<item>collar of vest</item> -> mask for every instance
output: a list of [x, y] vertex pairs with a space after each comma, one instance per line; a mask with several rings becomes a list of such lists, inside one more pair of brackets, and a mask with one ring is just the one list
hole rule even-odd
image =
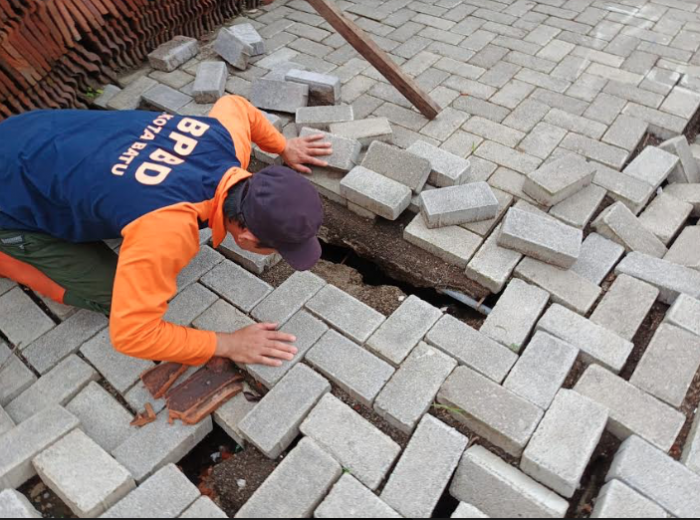
[[212, 208], [209, 220], [209, 224], [212, 231], [212, 237], [213, 245], [216, 249], [222, 243], [226, 236], [227, 232], [225, 225], [225, 219], [223, 210], [224, 203], [229, 190], [238, 183], [252, 176], [252, 174], [241, 168], [237, 167], [232, 167], [223, 177], [217, 188], [215, 196], [212, 202]]

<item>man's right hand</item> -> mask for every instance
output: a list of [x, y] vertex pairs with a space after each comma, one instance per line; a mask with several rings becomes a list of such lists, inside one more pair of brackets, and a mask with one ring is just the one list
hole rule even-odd
[[215, 356], [227, 358], [239, 364], [256, 364], [277, 367], [281, 366], [284, 361], [292, 361], [299, 350], [291, 344], [297, 340], [295, 336], [277, 331], [278, 324], [263, 323], [252, 325], [232, 333], [217, 333], [217, 347]]

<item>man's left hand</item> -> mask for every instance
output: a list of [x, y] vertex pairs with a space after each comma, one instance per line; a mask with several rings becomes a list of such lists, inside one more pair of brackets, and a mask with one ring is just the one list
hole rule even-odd
[[311, 169], [307, 165], [322, 167], [327, 167], [329, 163], [317, 158], [331, 155], [333, 152], [331, 143], [322, 142], [325, 136], [321, 135], [308, 136], [310, 137], [297, 138], [288, 140], [286, 148], [282, 154], [282, 157], [287, 165], [296, 170], [302, 173], [311, 174]]

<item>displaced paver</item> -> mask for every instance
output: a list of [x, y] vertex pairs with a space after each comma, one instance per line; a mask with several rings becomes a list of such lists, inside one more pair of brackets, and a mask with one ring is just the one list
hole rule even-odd
[[692, 216], [696, 217], [700, 217], [700, 183], [693, 184], [673, 184], [666, 187], [664, 191], [669, 195], [679, 200], [692, 204], [694, 209]]
[[401, 451], [400, 447], [390, 438], [337, 398], [331, 395], [325, 395], [301, 426], [301, 431], [329, 453], [356, 478], [371, 490], [376, 490], [384, 479]]
[[342, 466], [312, 440], [304, 437], [298, 445], [284, 460], [244, 506], [236, 513], [236, 518], [302, 518], [311, 517], [315, 509], [323, 500], [331, 488], [342, 474]]
[[658, 189], [669, 177], [679, 164], [680, 160], [678, 157], [659, 148], [648, 146], [624, 170], [625, 174], [643, 181], [651, 185], [654, 189]]
[[700, 475], [700, 419], [696, 416], [682, 455], [681, 460], [689, 469], [699, 475]]
[[539, 288], [528, 284], [515, 278], [510, 283], [480, 329], [480, 332], [518, 353], [526, 345], [531, 333], [549, 301], [549, 293]]
[[596, 233], [591, 233], [584, 241], [582, 245], [580, 257], [571, 269], [575, 273], [597, 285], [601, 285], [604, 280], [613, 270], [616, 265], [625, 253], [624, 247]]
[[525, 473], [567, 498], [572, 498], [579, 486], [584, 473], [603, 434], [608, 420], [608, 412], [605, 407], [575, 392], [568, 390], [560, 390], [524, 452], [520, 467]]
[[507, 463], [481, 446], [474, 446], [466, 451], [458, 468], [450, 489], [451, 495], [461, 501], [472, 505], [491, 518], [503, 518], [516, 516], [538, 518], [563, 518], [569, 507], [568, 502]]
[[280, 254], [262, 255], [243, 250], [235, 241], [231, 234], [227, 236], [219, 247], [221, 253], [254, 274], [261, 275], [271, 268], [278, 264], [281, 260]]
[[348, 105], [339, 105], [337, 106], [325, 106], [303, 107], [298, 109], [296, 113], [296, 124], [299, 131], [306, 128], [328, 131], [330, 125], [336, 123], [354, 121], [354, 110], [352, 106]]
[[228, 71], [224, 62], [204, 62], [199, 66], [193, 89], [192, 96], [197, 103], [204, 104], [214, 103], [223, 96], [228, 75]]
[[281, 326], [294, 316], [305, 304], [309, 300], [323, 288], [326, 284], [325, 280], [309, 272], [296, 272], [276, 289], [251, 312], [252, 317], [261, 322], [277, 323]]
[[431, 517], [436, 506], [460, 461], [469, 441], [466, 437], [429, 414], [421, 422], [393, 471], [381, 495], [383, 501], [407, 518], [426, 518]]
[[623, 203], [637, 216], [646, 206], [649, 201], [656, 191], [653, 186], [643, 181], [621, 172], [602, 166], [598, 166], [598, 171], [593, 183], [607, 190], [609, 196], [614, 200]]
[[454, 225], [459, 225], [491, 219], [497, 215], [499, 210], [499, 202], [490, 186], [485, 182], [478, 182], [426, 191], [421, 194], [421, 212], [428, 228], [439, 228]]
[[591, 184], [596, 172], [595, 167], [587, 162], [584, 158], [574, 154], [570, 154], [545, 165], [527, 176], [523, 189], [525, 193], [546, 207], [552, 207], [572, 196]]
[[299, 434], [299, 427], [308, 414], [323, 396], [331, 390], [330, 384], [322, 377], [305, 365], [297, 365], [277, 384], [239, 424], [239, 428], [243, 436], [268, 457], [272, 459], [278, 458], [291, 444]]
[[577, 193], [557, 204], [550, 209], [550, 214], [569, 225], [579, 229], [585, 229], [593, 218], [597, 213], [607, 194], [605, 189], [595, 185], [590, 185]]
[[664, 260], [700, 271], [700, 226], [687, 226], [675, 241], [667, 254], [664, 258]]
[[408, 152], [427, 159], [431, 165], [431, 173], [429, 177], [429, 183], [437, 187], [445, 187], [462, 184], [469, 180], [471, 170], [471, 166], [469, 161], [432, 145], [423, 141], [417, 141], [407, 149]]
[[686, 224], [693, 210], [693, 206], [664, 193], [654, 199], [644, 212], [640, 215], [639, 220], [645, 228], [652, 232], [664, 245], [668, 246], [681, 231]]
[[75, 430], [36, 457], [33, 463], [43, 482], [80, 518], [93, 518], [99, 516], [124, 497], [135, 488], [135, 483], [128, 471], [82, 431]]
[[149, 62], [152, 67], [160, 71], [170, 72], [174, 70], [196, 56], [199, 51], [199, 43], [196, 39], [183, 36], [176, 36], [176, 37], [160, 46], [148, 56]]
[[364, 167], [358, 165], [340, 181], [340, 192], [342, 196], [361, 207], [389, 220], [396, 220], [410, 205], [412, 194], [411, 189], [405, 185]]
[[475, 507], [469, 504], [463, 503], [465, 502], [460, 502], [460, 504], [455, 511], [451, 517], [452, 518], [471, 518], [475, 519], [482, 518], [487, 518], [489, 517]]
[[233, 67], [240, 70], [246, 70], [250, 56], [253, 52], [253, 48], [236, 35], [232, 29], [222, 28], [219, 33], [213, 47], [214, 51]]
[[344, 474], [315, 512], [313, 517], [330, 519], [343, 518], [404, 518], [389, 506], [352, 476], [348, 474]]
[[498, 211], [495, 217], [490, 219], [472, 223], [462, 224], [461, 227], [482, 237], [489, 237], [498, 224], [502, 221], [503, 217], [514, 202], [514, 197], [510, 194], [495, 188], [491, 188], [498, 201]]
[[250, 56], [258, 56], [266, 53], [266, 48], [265, 41], [252, 24], [248, 23], [235, 24], [229, 29], [233, 35], [250, 47]]
[[636, 434], [664, 451], [668, 451], [672, 446], [686, 421], [686, 417], [681, 413], [666, 405], [602, 367], [594, 365], [589, 367], [576, 385], [574, 390], [606, 407], [610, 414], [610, 419], [607, 427], [608, 431], [622, 441]]
[[639, 253], [631, 253], [616, 267], [617, 274], [626, 274], [646, 282], [660, 289], [660, 298], [662, 302], [672, 306], [680, 294], [686, 294], [700, 300], [700, 272], [661, 259]]
[[313, 106], [335, 105], [340, 101], [341, 95], [341, 82], [339, 77], [296, 69], [292, 69], [285, 75], [285, 81], [295, 83], [306, 85], [309, 87], [309, 104]]
[[687, 139], [685, 136], [680, 136], [662, 143], [659, 147], [663, 150], [676, 156], [680, 159], [680, 163], [676, 169], [670, 174], [669, 181], [673, 183], [700, 183], [700, 166], [694, 157]]
[[502, 227], [502, 223], [493, 232], [480, 248], [469, 262], [465, 273], [467, 277], [479, 283], [494, 293], [500, 293], [515, 269], [524, 256], [519, 252], [504, 248], [498, 245], [498, 241]]
[[303, 128], [299, 134], [300, 137], [307, 137], [319, 135], [323, 137], [323, 141], [332, 144], [333, 155], [328, 156], [324, 156], [323, 160], [328, 163], [329, 169], [345, 173], [350, 171], [358, 164], [362, 146], [358, 140], [310, 128]]
[[251, 389], [247, 383], [243, 383], [243, 392], [238, 394], [214, 412], [213, 417], [214, 421], [218, 425], [241, 447], [246, 447], [247, 443], [240, 429], [240, 425], [243, 420], [256, 406], [258, 401], [254, 399], [250, 401], [245, 393], [251, 396], [259, 397], [257, 393]]
[[595, 507], [591, 518], [668, 518], [668, 515], [664, 509], [652, 501], [641, 495], [625, 484], [617, 480], [610, 480], [601, 490], [596, 501]]
[[634, 215], [623, 203], [618, 202], [604, 211], [593, 224], [599, 234], [624, 246], [628, 252], [639, 252], [659, 258], [663, 258], [668, 251], [664, 244], [649, 230], [643, 225], [641, 220]]
[[5, 489], [0, 494], [0, 516], [4, 518], [42, 518], [42, 516], [25, 496], [18, 492], [12, 489]]
[[670, 324], [683, 329], [700, 337], [700, 300], [685, 295], [681, 295], [667, 313], [664, 321]]
[[309, 87], [306, 85], [266, 79], [258, 79], [253, 85], [251, 97], [251, 103], [259, 109], [285, 113], [296, 114], [297, 109], [308, 105], [309, 97]]
[[179, 518], [189, 518], [193, 519], [212, 518], [228, 518], [228, 515], [223, 511], [208, 497], [202, 496], [193, 503]]
[[335, 135], [359, 141], [365, 148], [375, 141], [391, 142], [393, 137], [393, 130], [388, 118], [371, 118], [369, 119], [358, 120], [351, 122], [341, 123], [337, 123], [330, 126], [330, 132]]
[[543, 416], [543, 411], [536, 406], [467, 367], [458, 367], [447, 380], [438, 394], [438, 401], [459, 421], [463, 423], [472, 431], [513, 456], [520, 456]]
[[451, 226], [435, 229], [429, 229], [422, 214], [418, 214], [404, 230], [404, 239], [414, 245], [429, 252], [447, 262], [462, 268], [466, 267], [481, 245], [483, 240], [480, 236], [460, 226]]
[[407, 186], [415, 193], [420, 193], [425, 185], [432, 170], [430, 162], [424, 158], [379, 141], [375, 141], [371, 144], [361, 166]]

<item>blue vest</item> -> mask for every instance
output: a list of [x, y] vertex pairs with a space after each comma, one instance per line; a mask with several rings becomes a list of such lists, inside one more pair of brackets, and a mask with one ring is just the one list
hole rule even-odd
[[73, 242], [87, 242], [120, 237], [123, 228], [147, 213], [182, 202], [197, 203], [214, 198], [218, 184], [229, 169], [240, 166], [231, 134], [214, 118], [188, 117], [140, 111], [109, 112], [64, 110], [50, 111], [41, 110], [13, 117], [0, 124], [0, 228], [38, 232]]

